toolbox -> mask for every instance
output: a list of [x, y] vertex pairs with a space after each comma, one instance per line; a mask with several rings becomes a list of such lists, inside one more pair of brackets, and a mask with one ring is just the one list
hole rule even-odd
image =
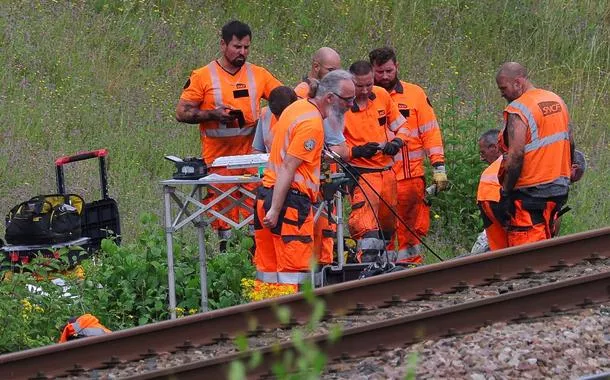
[[116, 201], [109, 197], [106, 165], [107, 149], [100, 149], [93, 151], [85, 152], [70, 156], [59, 157], [55, 162], [57, 188], [58, 194], [66, 194], [66, 189], [64, 177], [64, 166], [67, 164], [95, 158], [99, 159], [101, 198], [89, 203], [85, 203], [81, 219], [82, 237], [76, 240], [57, 244], [39, 245], [5, 245], [0, 247], [0, 270], [16, 270], [20, 265], [29, 263], [34, 257], [39, 256], [52, 259], [58, 259], [61, 252], [67, 252], [66, 260], [71, 268], [84, 259], [89, 257], [100, 249], [102, 240], [106, 238], [113, 238], [117, 244], [120, 244], [121, 234], [119, 210]]

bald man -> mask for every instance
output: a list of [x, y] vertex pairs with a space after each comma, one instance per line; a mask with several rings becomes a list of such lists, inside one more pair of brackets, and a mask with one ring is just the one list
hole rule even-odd
[[299, 98], [303, 98], [314, 97], [309, 95], [310, 87], [310, 82], [313, 78], [318, 81], [322, 79], [327, 73], [341, 68], [341, 60], [339, 54], [334, 49], [327, 47], [322, 47], [315, 52], [312, 58], [311, 68], [309, 74], [303, 77], [302, 82], [296, 86], [295, 91]]
[[507, 62], [500, 67], [496, 75], [497, 87], [509, 105], [503, 110], [504, 126], [500, 132], [498, 139], [499, 146], [504, 155], [498, 177], [501, 184], [501, 201], [506, 213], [505, 226], [507, 230], [508, 247], [547, 239], [552, 236], [557, 213], [567, 200], [571, 174], [571, 167], [574, 155], [574, 145], [570, 128], [568, 110], [563, 100], [553, 92], [536, 88], [529, 79], [527, 69], [517, 62]]

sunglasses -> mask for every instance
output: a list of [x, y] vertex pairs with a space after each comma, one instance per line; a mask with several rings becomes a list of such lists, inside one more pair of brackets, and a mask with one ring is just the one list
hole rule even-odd
[[334, 92], [331, 93], [336, 96], [342, 100], [348, 103], [352, 103], [355, 99], [356, 98], [355, 96], [349, 97], [344, 97]]

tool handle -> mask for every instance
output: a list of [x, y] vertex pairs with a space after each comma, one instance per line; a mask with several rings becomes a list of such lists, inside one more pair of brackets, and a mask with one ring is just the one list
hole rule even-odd
[[71, 156], [67, 156], [59, 157], [55, 162], [56, 166], [61, 166], [71, 162], [73, 162], [99, 157], [105, 157], [108, 153], [108, 149], [99, 149], [93, 151], [77, 153], [77, 154]]
[[55, 162], [56, 168], [56, 174], [58, 193], [61, 194], [66, 194], [63, 169], [64, 164], [95, 158], [99, 158], [100, 181], [101, 193], [102, 199], [109, 199], [108, 190], [108, 186], [106, 166], [105, 158], [108, 154], [108, 149], [99, 149], [93, 151], [81, 152], [71, 156], [65, 156], [57, 158]]

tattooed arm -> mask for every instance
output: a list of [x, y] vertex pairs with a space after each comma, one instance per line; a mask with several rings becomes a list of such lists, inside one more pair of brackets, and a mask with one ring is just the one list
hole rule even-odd
[[526, 137], [527, 127], [518, 115], [514, 114], [509, 114], [506, 129], [507, 127], [508, 143], [508, 151], [505, 157], [505, 162], [506, 174], [503, 181], [503, 189], [506, 193], [512, 191], [521, 173], [523, 162]]

